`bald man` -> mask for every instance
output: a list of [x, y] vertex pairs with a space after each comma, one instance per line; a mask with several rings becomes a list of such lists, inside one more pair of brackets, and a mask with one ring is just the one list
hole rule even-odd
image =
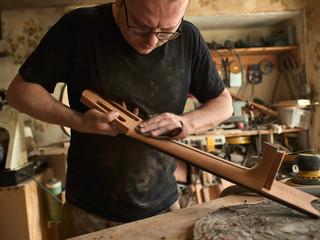
[[[71, 138], [67, 161], [66, 202], [63, 208], [62, 226], [64, 238], [68, 238], [99, 230], [116, 225], [153, 216], [165, 211], [179, 208], [177, 202], [179, 194], [174, 174], [176, 164], [173, 158], [145, 144], [120, 133], [111, 123], [120, 114], [116, 112], [102, 113], [96, 110], [90, 110], [79, 101], [83, 90], [90, 89], [122, 105], [146, 121], [139, 126], [139, 133], [155, 137], [184, 138], [191, 134], [210, 129], [230, 117], [233, 111], [231, 98], [219, 76], [206, 44], [199, 31], [194, 25], [183, 19], [189, 0], [116, 0], [115, 2], [97, 6], [77, 9], [63, 16], [48, 32], [35, 50], [22, 66], [7, 91], [7, 102], [13, 107], [35, 118], [51, 123], [71, 128]], [[67, 83], [70, 108], [62, 104], [50, 96], [58, 82]], [[182, 113], [189, 94], [194, 95], [202, 105], [197, 109], [187, 113]]]

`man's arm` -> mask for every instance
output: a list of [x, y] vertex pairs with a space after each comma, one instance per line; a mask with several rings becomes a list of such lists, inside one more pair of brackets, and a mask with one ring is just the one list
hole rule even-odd
[[188, 112], [180, 116], [170, 113], [164, 113], [154, 117], [140, 124], [139, 129], [140, 133], [144, 134], [148, 134], [154, 137], [156, 137], [168, 134], [175, 129], [183, 127], [183, 131], [173, 138], [179, 139], [187, 137], [189, 134], [193, 134], [199, 132], [208, 130], [215, 126], [216, 126], [225, 120], [231, 117], [233, 112], [232, 99], [229, 92], [225, 89], [218, 97], [210, 100], [202, 104], [201, 107], [193, 111]]
[[7, 90], [6, 99], [9, 105], [18, 110], [37, 119], [54, 124], [68, 127], [80, 132], [101, 134], [115, 136], [120, 132], [109, 124], [120, 115], [116, 112], [102, 113], [96, 110], [90, 110], [83, 114], [76, 111], [58, 101], [44, 88], [38, 84], [25, 81], [21, 75], [17, 74]]

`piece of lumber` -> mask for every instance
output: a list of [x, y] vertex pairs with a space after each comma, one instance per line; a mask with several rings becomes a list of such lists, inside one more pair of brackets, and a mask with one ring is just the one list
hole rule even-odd
[[99, 110], [103, 112], [116, 111], [120, 113], [120, 117], [111, 123], [118, 128], [122, 133], [148, 144], [159, 150], [198, 167], [217, 176], [239, 185], [243, 186], [271, 199], [293, 208], [312, 217], [319, 218], [319, 213], [311, 204], [311, 202], [318, 199], [316, 197], [274, 180], [279, 168], [285, 153], [284, 151], [278, 151], [275, 147], [270, 144], [264, 144], [263, 158], [260, 163], [251, 168], [247, 168], [231, 162], [206, 152], [182, 143], [180, 141], [169, 139], [161, 139], [150, 137], [140, 134], [136, 130], [137, 127], [143, 120], [113, 101], [106, 99], [90, 90], [86, 90], [82, 93], [81, 102], [91, 108]]
[[[253, 101], [248, 101], [250, 105], [251, 105], [257, 108], [263, 113], [267, 115], [269, 115], [273, 117], [277, 118], [279, 114], [275, 111], [262, 105], [257, 103]], [[236, 98], [242, 101], [246, 101], [249, 100], [241, 96], [236, 95], [232, 93], [230, 93], [232, 97]]]
[[311, 103], [309, 99], [299, 99], [295, 100], [281, 101], [279, 102], [274, 104], [271, 106], [275, 108], [284, 107], [306, 107], [310, 105], [311, 105]]

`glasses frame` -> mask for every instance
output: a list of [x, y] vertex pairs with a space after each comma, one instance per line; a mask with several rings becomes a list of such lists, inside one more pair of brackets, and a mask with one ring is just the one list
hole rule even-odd
[[[179, 36], [182, 35], [182, 30], [183, 16], [182, 18], [178, 28], [175, 32], [159, 31], [158, 32], [150, 31], [150, 29], [134, 25], [130, 25], [128, 22], [128, 16], [127, 12], [126, 1], [124, 0], [124, 6], [126, 18], [126, 23], [128, 28], [128, 32], [131, 34], [141, 36], [146, 36], [151, 34], [151, 33], [155, 34], [158, 39], [161, 40], [171, 40], [175, 39]], [[171, 36], [167, 37], [163, 37], [159, 34], [171, 34]], [[141, 31], [146, 31], [144, 32], [136, 32], [133, 30], [131, 29], [137, 29]]]

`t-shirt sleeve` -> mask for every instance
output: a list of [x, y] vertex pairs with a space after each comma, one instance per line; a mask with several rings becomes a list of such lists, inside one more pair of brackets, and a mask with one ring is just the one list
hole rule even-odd
[[195, 26], [194, 31], [196, 35], [196, 39], [194, 51], [194, 59], [192, 67], [192, 75], [191, 80], [190, 93], [196, 97], [199, 102], [203, 103], [209, 100], [217, 97], [224, 91], [225, 87], [224, 83], [221, 79], [206, 43], [199, 31]]
[[58, 21], [45, 35], [37, 47], [27, 59], [21, 67], [20, 66], [19, 72], [23, 78], [27, 81], [39, 84], [43, 86], [48, 92], [53, 93], [56, 83], [66, 81], [66, 69], [68, 68], [69, 60], [70, 48], [72, 40], [72, 36], [68, 33], [68, 29], [70, 29], [71, 22], [70, 21], [70, 14], [67, 14]]

